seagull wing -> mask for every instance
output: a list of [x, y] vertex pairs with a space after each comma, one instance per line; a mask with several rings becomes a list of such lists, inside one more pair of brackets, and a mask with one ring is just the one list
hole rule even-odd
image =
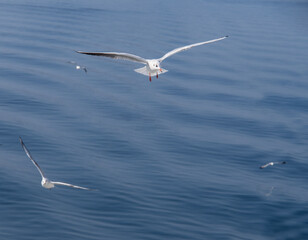
[[279, 162], [274, 162], [274, 164], [286, 164], [286, 161], [281, 161]]
[[20, 136], [19, 138], [20, 142], [26, 154], [30, 159], [32, 162], [36, 167], [40, 173], [43, 179], [44, 178], [45, 178], [44, 174], [37, 162], [34, 160], [29, 151], [25, 145], [22, 139], [21, 138]]
[[117, 59], [127, 60], [141, 63], [146, 64], [147, 64], [147, 60], [143, 58], [132, 54], [126, 53], [108, 52], [87, 52], [77, 51], [77, 53], [85, 54], [89, 55], [100, 56], [112, 58]]
[[271, 165], [272, 167], [275, 163], [274, 162], [270, 162], [260, 167], [262, 169], [267, 167]]
[[88, 72], [86, 67], [82, 67], [82, 68], [86, 74]]
[[271, 164], [269, 163], [266, 164], [262, 166], [260, 166], [260, 169], [263, 169], [269, 166]]
[[225, 36], [225, 37], [220, 38], [208, 41], [197, 43], [181, 47], [175, 49], [167, 53], [162, 57], [159, 59], [157, 59], [161, 62], [167, 58], [179, 52], [187, 50], [193, 47], [199, 46], [201, 45], [210, 43], [222, 40], [228, 37], [229, 36]]
[[52, 181], [53, 184], [56, 185], [61, 185], [70, 187], [79, 189], [88, 190], [93, 190], [88, 188], [83, 187], [70, 184], [62, 182], [56, 182]]

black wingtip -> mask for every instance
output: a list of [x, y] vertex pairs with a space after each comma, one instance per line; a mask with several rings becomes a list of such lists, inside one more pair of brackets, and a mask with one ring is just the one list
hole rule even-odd
[[225, 38], [226, 36], [226, 38], [230, 36], [226, 35]]
[[286, 164], [286, 161], [283, 161], [282, 164]]
[[21, 137], [19, 135], [19, 141], [22, 143], [23, 142]]

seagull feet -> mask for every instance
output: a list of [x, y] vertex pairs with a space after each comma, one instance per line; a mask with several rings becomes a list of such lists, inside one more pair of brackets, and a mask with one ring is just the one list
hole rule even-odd
[[149, 80], [151, 83], [151, 73], [149, 73]]
[[158, 80], [158, 74], [157, 72], [156, 77]]

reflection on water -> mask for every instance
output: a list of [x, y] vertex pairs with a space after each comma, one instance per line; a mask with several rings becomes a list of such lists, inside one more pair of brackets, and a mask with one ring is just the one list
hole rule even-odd
[[[305, 239], [308, 234], [305, 222], [308, 216], [307, 201], [307, 145], [308, 141], [307, 120], [308, 94], [307, 73], [307, 29], [303, 26], [308, 6], [304, 1], [197, 1], [193, 3], [184, 1], [153, 2], [123, 1], [77, 1], [66, 3], [59, 1], [5, 1], [0, 4], [0, 164], [0, 239], [8, 239], [264, 239]], [[109, 59], [79, 55], [74, 50], [130, 52], [146, 58], [159, 57], [176, 47], [216, 38], [225, 35], [231, 36], [226, 40], [186, 51], [168, 58], [162, 65], [170, 71], [151, 82], [131, 69], [141, 67], [138, 63], [116, 62]], [[47, 174], [63, 181], [101, 190], [96, 192], [89, 192], [60, 188], [49, 191], [40, 186], [40, 176], [17, 142], [20, 135], [30, 147], [32, 154]], [[266, 162], [288, 161], [287, 166], [260, 170], [259, 166]], [[87, 68], [87, 73], [75, 69], [76, 65]]]

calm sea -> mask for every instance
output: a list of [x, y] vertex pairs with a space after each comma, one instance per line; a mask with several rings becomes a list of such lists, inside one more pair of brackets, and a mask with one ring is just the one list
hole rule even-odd
[[[142, 240], [267, 239], [308, 239], [308, 14], [308, 2], [298, 0], [219, 0], [171, 1], [111, 0], [74, 1], [0, 0], [0, 240], [59, 240], [138, 239]], [[147, 58], [158, 58], [170, 50], [188, 44], [218, 38], [229, 34], [228, 39], [174, 55], [163, 62], [163, 67], [169, 71], [150, 83], [147, 77], [133, 71], [139, 64], [77, 54], [75, 50], [128, 52]], [[40, 175], [22, 150], [18, 139], [20, 135], [34, 157], [50, 179], [97, 189], [91, 192], [62, 187], [49, 190], [40, 187]], [[277, 165], [261, 170], [259, 166], [272, 161], [287, 161], [286, 165]], [[67, 62], [74, 61], [88, 69], [88, 74]]]

